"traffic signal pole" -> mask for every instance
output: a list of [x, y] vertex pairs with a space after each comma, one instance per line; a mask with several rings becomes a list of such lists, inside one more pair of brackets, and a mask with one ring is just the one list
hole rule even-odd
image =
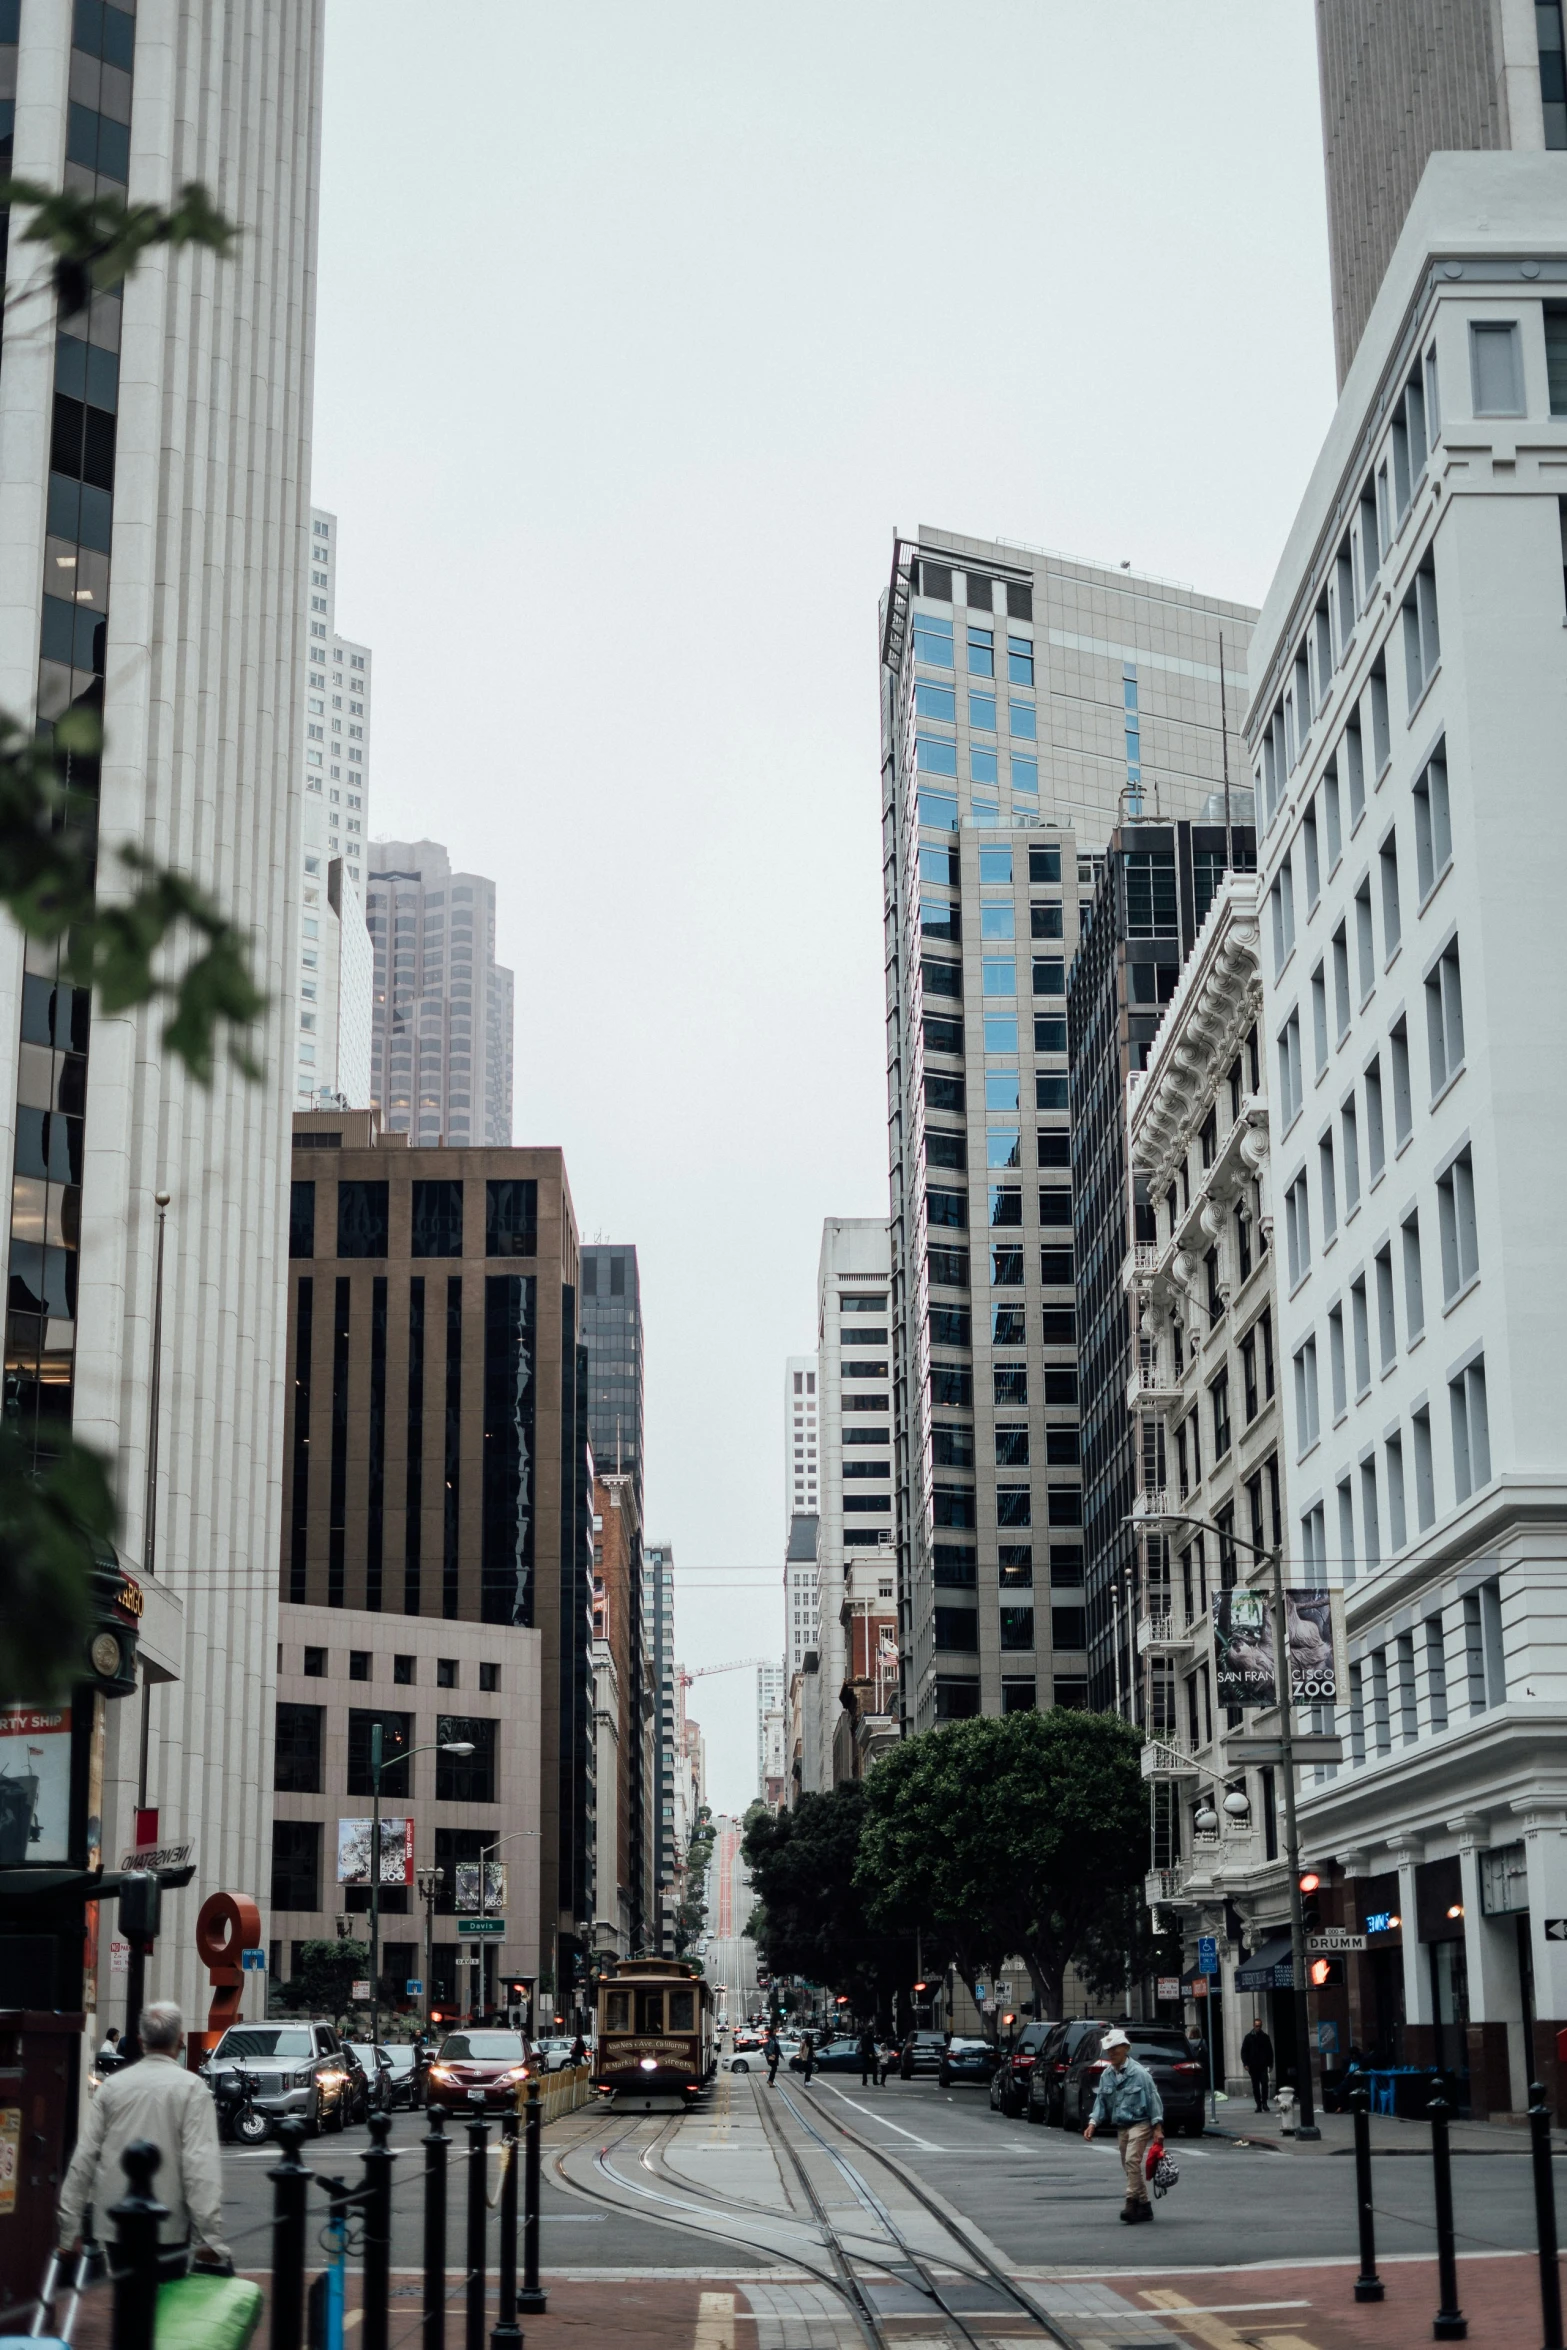
[[1287, 1862], [1289, 1874], [1292, 1963], [1292, 2000], [1297, 2048], [1298, 2095], [1297, 2140], [1319, 2140], [1321, 2133], [1315, 2122], [1307, 1992], [1305, 1940], [1293, 1746], [1293, 1708], [1290, 1683], [1281, 1545], [1275, 1544], [1270, 1554], [1274, 1619], [1275, 1693], [1280, 1727], [1281, 1761], [1284, 1789]]

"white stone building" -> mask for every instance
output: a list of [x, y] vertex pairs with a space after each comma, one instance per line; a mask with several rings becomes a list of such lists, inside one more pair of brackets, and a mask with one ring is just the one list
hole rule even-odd
[[363, 1108], [370, 1104], [373, 959], [364, 906], [373, 660], [368, 648], [345, 638], [335, 629], [339, 526], [336, 514], [312, 507], [306, 565], [306, 690], [303, 722], [303, 838], [299, 864], [300, 935], [299, 1004], [295, 1036], [296, 1108], [308, 1109], [320, 1102]]
[[1294, 1254], [1279, 1274], [1279, 1359], [1288, 1429], [1289, 1555], [1306, 1580], [1341, 1579], [1347, 1649], [1346, 1762], [1305, 1787], [1303, 1833], [1338, 1917], [1367, 1929], [1368, 1949], [1317, 2012], [1368, 2049], [1455, 2066], [1475, 2112], [1521, 2108], [1531, 2073], [1557, 2085], [1555, 2032], [1567, 2018], [1567, 1945], [1548, 1929], [1567, 1914], [1567, 1455], [1557, 1379], [1567, 1243], [1559, 1196], [1564, 1114], [1553, 1037], [1567, 815], [1561, 780], [1567, 701], [1563, 551], [1567, 460], [1567, 163], [1552, 154], [1435, 155], [1427, 165], [1252, 641], [1250, 720], [1258, 792], [1275, 1193]]
[[817, 1752], [802, 1783], [830, 1790], [839, 1774], [834, 1759], [848, 1665], [842, 1610], [848, 1563], [868, 1556], [894, 1573], [891, 1466], [889, 1285], [891, 1269], [889, 1229], [884, 1219], [831, 1217], [824, 1219], [817, 1286], [820, 1507], [817, 1536], [815, 1620], [820, 1702], [816, 1720]]

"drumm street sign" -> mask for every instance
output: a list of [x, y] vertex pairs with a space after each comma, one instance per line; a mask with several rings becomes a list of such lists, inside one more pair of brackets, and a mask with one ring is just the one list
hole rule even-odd
[[1346, 1955], [1366, 1952], [1367, 1946], [1367, 1934], [1340, 1928], [1328, 1928], [1306, 1935], [1306, 1950], [1310, 1955]]

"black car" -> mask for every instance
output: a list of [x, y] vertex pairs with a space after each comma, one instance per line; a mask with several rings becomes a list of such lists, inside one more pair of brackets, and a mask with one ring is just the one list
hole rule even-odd
[[934, 2030], [914, 2030], [907, 2035], [901, 2047], [898, 2067], [901, 2079], [911, 2079], [918, 2073], [939, 2074], [947, 2035]]
[[1060, 2126], [1065, 2122], [1063, 2091], [1070, 2065], [1085, 2037], [1108, 2029], [1107, 2019], [1087, 2018], [1051, 2026], [1028, 2078], [1024, 2115], [1030, 2124]]
[[965, 2084], [988, 2086], [1000, 2060], [995, 2045], [985, 2038], [954, 2036], [945, 2047], [938, 2073], [938, 2083], [943, 2088]]
[[[858, 2037], [840, 2036], [818, 2042], [813, 2055], [813, 2072], [859, 2072], [863, 2068]], [[805, 2070], [803, 2050], [789, 2060], [789, 2069], [801, 2073]]]
[[1045, 2040], [1054, 2027], [1048, 2020], [1027, 2024], [1005, 2047], [990, 2083], [991, 2108], [1015, 2119], [1023, 2112], [1030, 2080]]
[[[1166, 2134], [1203, 2134], [1206, 2067], [1193, 2057], [1184, 2035], [1178, 2029], [1127, 2021], [1118, 2026], [1129, 2036], [1131, 2057], [1145, 2066], [1151, 2074], [1162, 2101]], [[1106, 2026], [1097, 2026], [1081, 2040], [1062, 2087], [1065, 2126], [1081, 2130], [1089, 2121], [1099, 2079], [1110, 2061], [1101, 2053]]]

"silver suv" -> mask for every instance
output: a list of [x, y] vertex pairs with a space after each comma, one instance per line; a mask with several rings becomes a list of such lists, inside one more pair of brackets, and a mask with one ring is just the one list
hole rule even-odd
[[348, 2119], [352, 2084], [335, 2028], [327, 2022], [302, 2020], [230, 2027], [200, 2070], [211, 2087], [232, 2067], [243, 2066], [259, 2083], [253, 2102], [257, 2110], [277, 2121], [289, 2116], [304, 2120], [309, 2128], [342, 2130]]

